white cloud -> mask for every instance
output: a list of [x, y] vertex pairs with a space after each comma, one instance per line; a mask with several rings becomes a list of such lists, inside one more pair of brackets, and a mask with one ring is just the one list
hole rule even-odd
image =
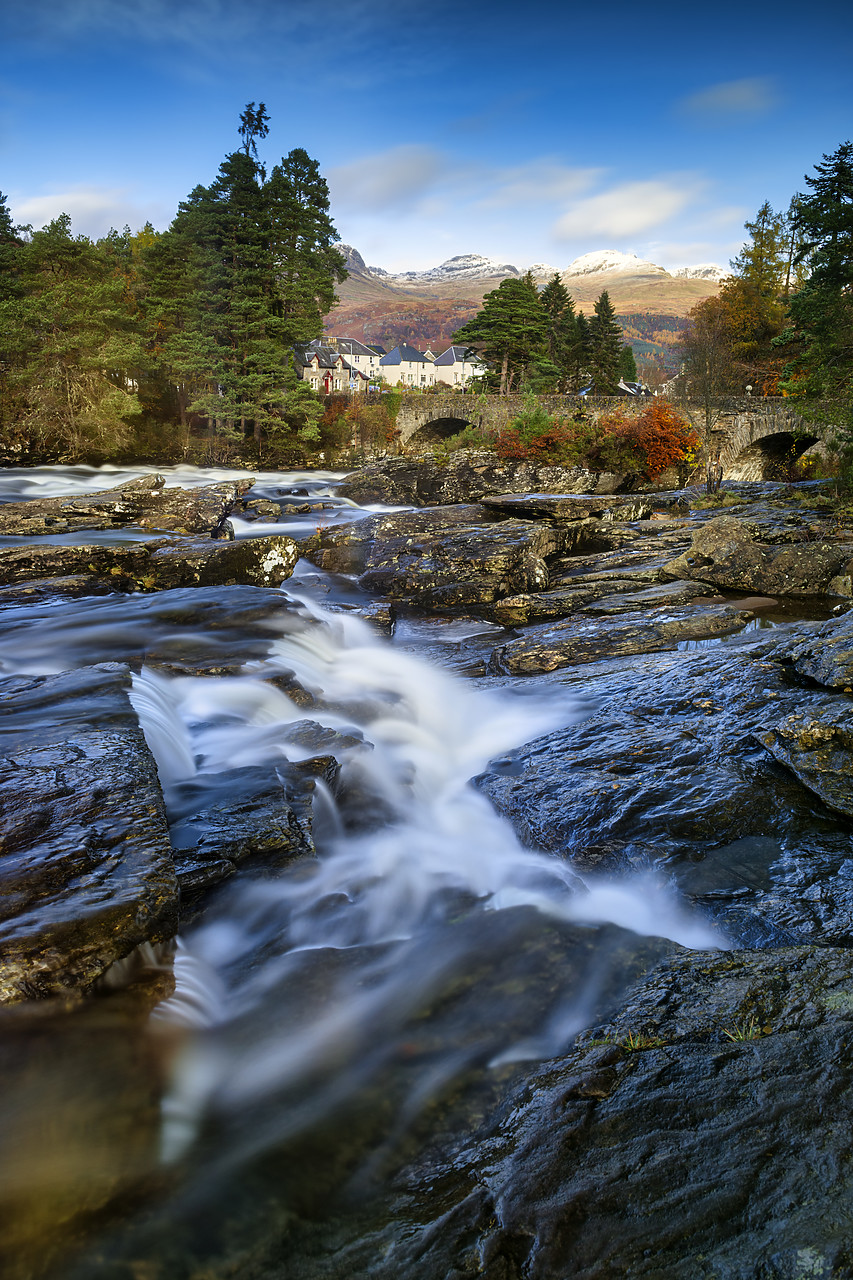
[[156, 205], [140, 205], [133, 201], [126, 189], [78, 186], [65, 191], [36, 196], [9, 196], [9, 205], [14, 221], [20, 224], [29, 224], [38, 229], [65, 212], [71, 217], [73, 232], [95, 238], [105, 235], [112, 227], [120, 229], [126, 224], [135, 230], [149, 220], [161, 229], [170, 223], [173, 214]]
[[406, 144], [332, 168], [328, 172], [327, 176], [334, 207], [340, 206], [353, 210], [375, 213], [391, 212], [411, 208], [434, 194], [437, 183], [448, 174], [448, 162], [441, 152], [424, 145]]
[[588, 237], [607, 237], [619, 241], [656, 227], [682, 211], [694, 199], [696, 183], [689, 180], [679, 181], [660, 179], [623, 183], [604, 192], [578, 201], [561, 216], [553, 227], [553, 234], [559, 241]]
[[769, 77], [753, 77], [719, 83], [708, 87], [681, 100], [681, 107], [694, 114], [716, 117], [726, 117], [763, 114], [774, 108], [779, 102], [779, 96], [773, 79]]
[[554, 159], [545, 158], [531, 160], [523, 165], [496, 170], [477, 176], [481, 185], [492, 187], [491, 191], [477, 202], [486, 208], [509, 207], [532, 203], [541, 204], [566, 201], [589, 189], [603, 171], [595, 168], [571, 168]]

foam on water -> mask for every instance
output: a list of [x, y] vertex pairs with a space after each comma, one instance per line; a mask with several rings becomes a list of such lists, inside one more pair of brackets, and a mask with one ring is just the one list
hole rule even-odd
[[[341, 751], [341, 786], [368, 796], [380, 820], [369, 830], [345, 833], [345, 818], [332, 823], [320, 857], [294, 874], [246, 882], [231, 891], [223, 916], [183, 938], [177, 990], [158, 1015], [193, 1029], [179, 1058], [164, 1114], [164, 1154], [171, 1159], [184, 1152], [208, 1108], [233, 1114], [321, 1075], [327, 1082], [311, 1104], [277, 1110], [278, 1138], [307, 1123], [315, 1108], [365, 1079], [368, 1033], [371, 1063], [390, 1049], [410, 1011], [447, 981], [448, 967], [473, 961], [459, 929], [448, 951], [447, 924], [460, 910], [492, 913], [530, 907], [547, 919], [584, 924], [613, 923], [640, 934], [664, 936], [690, 947], [720, 946], [720, 935], [681, 905], [668, 887], [648, 875], [614, 882], [580, 875], [564, 860], [523, 847], [510, 826], [469, 782], [494, 756], [589, 713], [586, 705], [562, 692], [540, 698], [474, 688], [377, 639], [358, 617], [327, 612], [304, 599], [315, 625], [273, 640], [269, 658], [231, 680], [167, 679], [147, 672], [135, 682], [136, 690], [157, 689], [156, 706], [167, 701], [189, 744], [188, 751], [163, 750], [159, 725], [134, 693], [147, 736], [166, 782], [177, 780], [189, 757], [205, 775], [241, 764], [288, 758], [287, 726], [306, 712], [261, 678], [285, 670], [322, 699], [328, 710], [311, 709], [310, 718], [329, 728], [357, 728], [372, 747]], [[567, 990], [558, 1010], [520, 1042], [491, 1043], [489, 1057], [496, 1063], [554, 1052], [583, 1025], [587, 996]], [[311, 953], [354, 956], [330, 981], [315, 1009], [275, 1018], [281, 999], [292, 1002], [292, 987]], [[438, 930], [442, 940], [434, 954], [427, 942]]]

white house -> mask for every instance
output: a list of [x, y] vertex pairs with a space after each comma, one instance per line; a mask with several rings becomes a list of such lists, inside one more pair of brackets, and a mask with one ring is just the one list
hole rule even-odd
[[435, 385], [435, 375], [433, 362], [423, 353], [403, 342], [379, 360], [379, 368], [388, 383], [394, 384], [400, 382], [408, 386], [420, 388]]
[[435, 359], [433, 367], [436, 382], [446, 383], [454, 387], [465, 388], [472, 378], [482, 376], [486, 370], [485, 364], [465, 346], [451, 345], [448, 349]]

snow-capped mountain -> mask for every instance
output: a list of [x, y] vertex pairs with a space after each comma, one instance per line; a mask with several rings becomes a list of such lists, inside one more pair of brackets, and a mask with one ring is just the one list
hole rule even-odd
[[453, 281], [472, 280], [517, 276], [521, 274], [514, 265], [499, 262], [478, 254], [469, 253], [453, 257], [431, 269], [398, 273], [387, 273], [371, 266], [370, 271], [401, 284], [441, 284]]
[[718, 282], [730, 275], [731, 271], [714, 264], [698, 264], [694, 266], [687, 266], [671, 270], [670, 274], [677, 278], [708, 280]]
[[550, 279], [555, 274], [560, 274], [559, 269], [548, 264], [541, 263], [537, 263], [530, 266], [528, 269], [535, 279]]
[[614, 250], [597, 250], [582, 255], [574, 260], [562, 273], [564, 277], [597, 274], [608, 272], [637, 275], [667, 275], [665, 269], [651, 262], [640, 259], [637, 255], [624, 253]]

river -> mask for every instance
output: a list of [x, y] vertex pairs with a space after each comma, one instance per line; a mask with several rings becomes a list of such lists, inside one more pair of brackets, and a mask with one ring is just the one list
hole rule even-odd
[[[45, 675], [107, 661], [132, 664], [133, 702], [156, 763], [171, 820], [182, 820], [189, 787], [214, 792], [241, 766], [273, 767], [315, 756], [318, 731], [341, 763], [337, 799], [321, 781], [313, 799], [317, 857], [300, 859], [275, 874], [239, 873], [213, 894], [171, 945], [140, 955], [81, 1008], [18, 1009], [4, 1015], [3, 1193], [17, 1220], [8, 1275], [154, 1279], [254, 1276], [247, 1241], [300, 1217], [313, 1225], [363, 1196], [431, 1135], [486, 1109], [518, 1064], [557, 1055], [586, 1024], [597, 992], [614, 978], [596, 969], [562, 971], [554, 952], [568, 931], [611, 924], [692, 947], [726, 946], [720, 931], [686, 906], [665, 881], [646, 874], [615, 880], [576, 871], [568, 861], [526, 848], [470, 781], [522, 743], [588, 717], [597, 704], [594, 686], [464, 678], [465, 669], [498, 628], [469, 619], [406, 618], [384, 639], [352, 607], [365, 600], [353, 583], [301, 561], [280, 592], [290, 603], [286, 612], [241, 622], [241, 602], [259, 591], [236, 587], [18, 604], [0, 614], [0, 673]], [[235, 521], [238, 538], [285, 532], [297, 539], [360, 512], [334, 494], [339, 477], [330, 473], [258, 474], [254, 496], [323, 499], [328, 507], [272, 525]], [[43, 467], [0, 474], [0, 501], [96, 491], [144, 472]], [[238, 667], [225, 676], [174, 674], [167, 659], [198, 652]], [[227, 479], [232, 472], [165, 469], [168, 484], [191, 486]], [[274, 679], [291, 674], [317, 705], [297, 705]], [[302, 1260], [294, 1275], [331, 1273]], [[307, 739], [293, 730], [307, 719], [316, 726]]]

